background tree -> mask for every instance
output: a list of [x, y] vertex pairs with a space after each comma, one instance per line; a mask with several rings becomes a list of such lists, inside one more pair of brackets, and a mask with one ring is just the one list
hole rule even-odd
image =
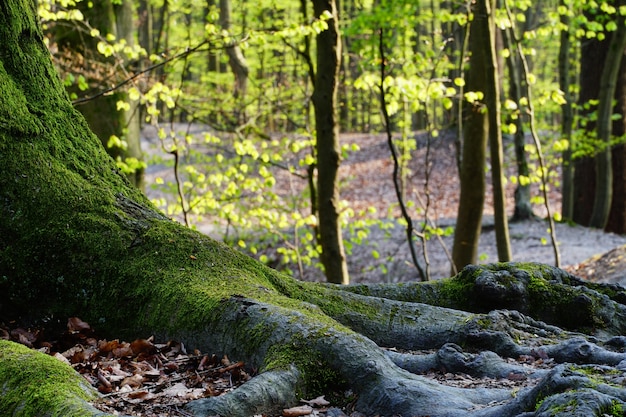
[[[517, 113], [511, 114], [506, 122], [515, 126], [515, 130], [513, 134], [515, 153], [515, 159], [518, 176], [514, 195], [515, 203], [512, 219], [512, 221], [528, 220], [534, 216], [531, 201], [530, 173], [526, 148], [526, 137], [524, 117]], [[522, 64], [519, 59], [517, 54], [513, 52], [516, 48], [515, 41], [518, 37], [513, 32], [513, 26], [508, 26], [502, 29], [503, 44], [507, 52], [505, 60], [507, 69], [507, 80], [509, 87], [509, 100], [514, 103], [518, 110], [522, 102], [522, 98], [526, 96], [523, 84], [522, 70]], [[502, 1], [498, 2], [503, 8]]]
[[596, 183], [592, 213], [589, 226], [604, 229], [607, 223], [612, 202], [613, 190], [612, 149], [611, 143], [612, 133], [612, 118], [614, 106], [614, 99], [620, 66], [626, 45], [626, 19], [619, 13], [615, 22], [616, 27], [611, 36], [605, 61], [603, 63], [603, 69], [600, 75], [601, 83], [598, 97], [597, 138], [601, 147], [595, 156]]
[[[620, 141], [612, 147], [612, 152], [613, 194], [609, 216], [605, 230], [613, 233], [622, 234], [626, 234], [626, 145]], [[616, 106], [616, 114], [622, 116], [618, 118], [613, 117], [612, 134], [618, 138], [623, 138], [626, 134], [626, 92], [626, 60], [623, 55], [617, 82], [615, 96], [617, 101]]]
[[[486, 163], [486, 148], [489, 135], [489, 112], [492, 111], [483, 100], [488, 89], [493, 89], [493, 84], [495, 70], [493, 56], [492, 4], [488, 1], [478, 1], [474, 6], [473, 12], [474, 18], [470, 26], [469, 45], [470, 57], [465, 96], [464, 129], [460, 178], [460, 198], [452, 253], [453, 263], [457, 270], [469, 264], [476, 263], [478, 242], [482, 225], [482, 217], [486, 184], [484, 167]], [[493, 96], [488, 97], [493, 100]]]
[[320, 18], [328, 14], [328, 28], [317, 35], [317, 68], [313, 98], [315, 113], [317, 168], [318, 177], [317, 185], [319, 228], [321, 251], [321, 259], [329, 282], [345, 284], [349, 283], [349, 278], [342, 236], [341, 223], [339, 219], [339, 195], [337, 185], [337, 178], [341, 155], [339, 140], [339, 128], [337, 106], [337, 92], [341, 55], [341, 40], [338, 27], [338, 14], [335, 0], [313, 0], [315, 17]]
[[[593, 28], [602, 35], [585, 41], [581, 49], [581, 86], [579, 102], [586, 117], [581, 121], [584, 133], [583, 139], [572, 144], [577, 151], [576, 155], [574, 180], [574, 220], [578, 223], [603, 229], [607, 224], [612, 203], [613, 186], [613, 161], [611, 156], [615, 142], [615, 134], [619, 129], [613, 132], [613, 128], [620, 126], [614, 124], [614, 113], [621, 114], [619, 107], [614, 107], [614, 100], [619, 98], [616, 94], [616, 86], [618, 82], [621, 59], [624, 48], [624, 17], [614, 8], [608, 10], [613, 12], [600, 15], [599, 22], [590, 19], [596, 15], [589, 15], [587, 25]], [[615, 212], [611, 225], [616, 225], [619, 211]], [[598, 67], [598, 62], [602, 63], [601, 71]]]
[[[478, 23], [486, 24], [485, 30], [490, 42], [482, 46], [487, 49], [484, 56], [487, 60], [486, 67], [488, 72], [484, 89], [489, 125], [488, 131], [493, 192], [493, 204], [496, 233], [496, 241], [498, 253], [498, 261], [507, 262], [511, 260], [511, 250], [510, 246], [505, 188], [504, 184], [505, 178], [503, 163], [503, 146], [501, 120], [500, 85], [500, 74], [503, 70], [498, 67], [498, 55], [496, 47], [496, 27], [495, 22], [496, 0], [486, 0], [483, 12], [483, 6], [479, 6], [475, 13], [487, 13], [487, 21]], [[488, 38], [483, 38], [480, 42], [484, 42]]]
[[558, 61], [559, 63], [559, 85], [564, 94], [565, 102], [562, 107], [562, 127], [561, 131], [564, 139], [568, 141], [567, 149], [563, 150], [562, 175], [562, 208], [561, 212], [563, 219], [570, 220], [573, 218], [573, 195], [574, 167], [572, 157], [572, 134], [574, 119], [574, 98], [571, 91], [572, 87], [572, 66], [570, 61], [572, 60], [572, 48], [570, 22], [571, 24], [570, 8], [571, 4], [566, 0], [561, 0], [559, 6], [563, 8], [563, 13], [560, 13], [560, 22], [562, 25], [560, 29], [560, 37]]

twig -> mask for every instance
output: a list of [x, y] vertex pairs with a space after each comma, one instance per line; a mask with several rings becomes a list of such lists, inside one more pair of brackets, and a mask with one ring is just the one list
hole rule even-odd
[[[100, 97], [111, 93], [119, 89], [143, 75], [176, 60], [187, 57], [196, 52], [203, 52], [207, 50], [200, 48], [212, 42], [208, 39], [205, 39], [197, 45], [191, 48], [187, 48], [182, 52], [144, 69], [136, 73], [117, 84], [98, 93], [90, 96], [85, 97], [72, 101], [72, 105], [76, 106], [91, 101]], [[212, 47], [208, 50], [225, 49], [232, 46], [232, 42], [220, 48]], [[243, 42], [247, 40], [247, 36], [246, 36], [239, 42]]]
[[397, 151], [393, 142], [391, 131], [390, 117], [386, 107], [386, 103], [384, 83], [385, 77], [385, 63], [384, 42], [383, 29], [379, 28], [379, 51], [381, 60], [380, 69], [380, 86], [379, 84], [381, 106], [384, 119], [388, 145], [394, 162], [393, 179], [396, 194], [402, 215], [406, 223], [406, 234], [413, 263], [418, 270], [421, 281], [427, 281], [428, 277], [418, 260], [413, 235], [415, 233], [412, 219], [408, 212], [404, 203], [401, 188], [399, 181], [399, 172], [400, 168], [398, 158]]

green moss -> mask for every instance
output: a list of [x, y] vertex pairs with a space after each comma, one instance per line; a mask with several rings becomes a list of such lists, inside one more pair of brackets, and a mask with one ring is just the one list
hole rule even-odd
[[0, 398], [0, 415], [19, 417], [55, 416], [64, 417], [98, 415], [105, 416], [87, 402], [97, 400], [98, 396], [95, 390], [79, 375], [70, 367], [56, 359], [18, 344], [6, 341], [0, 339], [0, 384], [2, 391]]
[[594, 388], [602, 384], [608, 385], [622, 389], [624, 387], [619, 383], [610, 382], [612, 378], [616, 378], [622, 375], [622, 371], [614, 368], [603, 367], [594, 365], [569, 365], [568, 370], [581, 374], [590, 380], [590, 387]]
[[625, 414], [623, 404], [617, 400], [613, 400], [612, 402], [612, 406], [609, 410], [604, 410], [604, 413], [614, 417], [623, 417]]
[[323, 395], [330, 401], [335, 404], [341, 406], [346, 400], [344, 394], [349, 385], [345, 379], [327, 363], [320, 353], [309, 348], [307, 340], [302, 339], [292, 341], [292, 343], [287, 345], [278, 345], [271, 348], [268, 352], [264, 366], [262, 371], [275, 370], [282, 370], [289, 369], [293, 364], [302, 374], [302, 380], [306, 382], [306, 386], [299, 387], [296, 396], [304, 398], [312, 398]]
[[472, 299], [471, 294], [473, 291], [476, 277], [472, 275], [457, 274], [456, 276], [438, 281], [438, 291], [442, 300], [436, 303], [439, 305], [444, 305], [453, 308], [461, 308], [467, 305], [470, 300]]

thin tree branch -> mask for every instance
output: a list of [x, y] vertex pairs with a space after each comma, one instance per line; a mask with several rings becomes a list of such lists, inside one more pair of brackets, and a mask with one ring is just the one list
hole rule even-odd
[[393, 179], [396, 194], [402, 215], [406, 223], [406, 234], [413, 262], [419, 273], [421, 281], [427, 281], [428, 277], [418, 260], [413, 235], [415, 233], [412, 219], [408, 212], [404, 203], [401, 188], [399, 181], [399, 172], [400, 168], [396, 149], [392, 139], [390, 118], [386, 106], [386, 102], [384, 82], [385, 78], [385, 69], [384, 34], [383, 29], [379, 28], [379, 51], [381, 60], [380, 69], [380, 95], [381, 107], [385, 124], [388, 145], [394, 162]]
[[[117, 90], [130, 83], [143, 75], [163, 66], [173, 61], [183, 58], [185, 58], [194, 53], [206, 51], [208, 49], [200, 49], [204, 46], [210, 43], [212, 41], [205, 39], [197, 45], [192, 48], [188, 48], [184, 51], [178, 54], [168, 58], [158, 63], [148, 67], [136, 73], [117, 84], [98, 93], [87, 97], [85, 97], [72, 101], [72, 105], [76, 106], [93, 100]], [[229, 44], [218, 48], [212, 47], [209, 49], [225, 49], [233, 45]], [[243, 42], [248, 38], [246, 36], [239, 42]]]

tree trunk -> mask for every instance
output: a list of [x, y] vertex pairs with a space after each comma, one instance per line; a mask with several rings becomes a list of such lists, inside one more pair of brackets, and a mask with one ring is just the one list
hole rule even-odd
[[[510, 120], [516, 125], [516, 130], [514, 134], [514, 145], [518, 179], [514, 196], [514, 210], [512, 221], [522, 221], [532, 218], [534, 215], [530, 201], [530, 185], [523, 178], [529, 179], [529, 170], [525, 147], [526, 141], [522, 114], [518, 114], [514, 120]], [[511, 53], [506, 59], [509, 77], [509, 88], [511, 99], [517, 104], [519, 109], [522, 96], [524, 96], [522, 83], [521, 64], [517, 54]], [[504, 45], [508, 50], [513, 51], [515, 47], [512, 34], [508, 33], [514, 29], [508, 28], [503, 30]]]
[[339, 195], [337, 181], [337, 177], [340, 160], [339, 127], [337, 115], [337, 87], [341, 55], [341, 43], [338, 26], [336, 6], [334, 0], [313, 0], [315, 16], [319, 18], [326, 11], [332, 13], [333, 17], [328, 22], [328, 28], [317, 35], [317, 68], [313, 98], [313, 102], [315, 110], [317, 167], [318, 176], [317, 183], [319, 226], [320, 242], [322, 250], [321, 259], [328, 281], [333, 283], [348, 284], [349, 278], [339, 216]]
[[[248, 65], [241, 49], [233, 38], [230, 45], [225, 49], [229, 59], [229, 64], [235, 77], [235, 82], [234, 97], [239, 100], [241, 104], [245, 103], [245, 94], [246, 96], [249, 69]], [[230, 32], [231, 30], [231, 8], [232, 8], [230, 0], [219, 0], [220, 10], [220, 24], [225, 31]], [[245, 110], [243, 113], [245, 120]]]
[[[456, 227], [454, 236], [452, 256], [457, 271], [466, 265], [477, 263], [477, 250], [482, 224], [482, 217], [486, 186], [484, 167], [486, 163], [486, 147], [489, 129], [489, 123], [486, 106], [481, 101], [465, 102], [464, 133], [460, 178], [460, 196]], [[480, 1], [475, 4], [474, 17], [470, 31], [469, 47], [471, 55], [470, 60], [470, 66], [466, 88], [467, 92], [484, 92], [488, 81], [487, 77], [489, 56], [490, 35], [488, 30], [489, 24], [485, 1]]]
[[[561, 29], [560, 36], [559, 55], [558, 59], [559, 77], [559, 87], [564, 94], [565, 103], [561, 106], [562, 116], [562, 139], [566, 139], [568, 143], [567, 149], [563, 151], [562, 158], [562, 207], [561, 212], [563, 220], [573, 220], [574, 187], [573, 183], [574, 179], [574, 167], [572, 157], [572, 133], [574, 116], [573, 103], [573, 98], [570, 91], [571, 83], [571, 67], [570, 63], [571, 55], [570, 28], [569, 30], [570, 20], [568, 14], [560, 14], [560, 21], [565, 29]], [[566, 6], [565, 0], [560, 0], [560, 6]]]
[[511, 260], [511, 253], [506, 205], [506, 196], [504, 186], [504, 174], [502, 166], [504, 158], [503, 153], [501, 122], [499, 75], [496, 44], [496, 28], [494, 19], [496, 7], [496, 0], [485, 0], [484, 5], [480, 5], [477, 9], [478, 13], [486, 12], [487, 20], [477, 20], [474, 24], [486, 24], [484, 30], [487, 36], [484, 40], [483, 47], [488, 48], [485, 54], [486, 62], [486, 84], [484, 88], [489, 124], [489, 142], [494, 206], [494, 215], [498, 261], [507, 262]]
[[[0, 255], [0, 316], [24, 319], [79, 314], [109, 336], [132, 338], [150, 333], [160, 340], [181, 339], [188, 348], [223, 354], [259, 370], [259, 374], [238, 389], [221, 396], [190, 402], [186, 410], [196, 416], [246, 416], [277, 413], [303, 396], [351, 391], [344, 403], [364, 415], [447, 416], [465, 415], [471, 417], [549, 415], [587, 416], [615, 413], [626, 404], [626, 394], [610, 378], [622, 369], [626, 354], [618, 349], [626, 344], [622, 336], [608, 338], [626, 332], [626, 292], [622, 287], [586, 283], [556, 268], [532, 264], [502, 264], [467, 268], [454, 278], [424, 284], [347, 286], [300, 282], [279, 273], [203, 235], [171, 221], [156, 210], [140, 191], [130, 186], [81, 116], [71, 105], [50, 60], [32, 2], [25, 0], [0, 1]], [[89, 400], [82, 378], [73, 378], [71, 368], [53, 372], [58, 363], [40, 360], [41, 354], [28, 355], [11, 343], [0, 341], [0, 414], [33, 417], [59, 414], [48, 402], [49, 386], [69, 378], [54, 400], [64, 402], [63, 395]], [[460, 388], [446, 386], [418, 374], [432, 368], [495, 378], [517, 373], [537, 380], [536, 386], [512, 394], [510, 389]], [[551, 370], [530, 371], [514, 362], [522, 355], [561, 363]], [[46, 378], [23, 381], [24, 370], [43, 370]], [[82, 404], [63, 415], [93, 415], [89, 405]], [[542, 321], [577, 331], [574, 335]], [[491, 352], [465, 353], [460, 346], [476, 351], [483, 349]], [[428, 354], [415, 353], [422, 349], [434, 349]], [[395, 352], [380, 347], [397, 347]]]
[[614, 107], [613, 103], [620, 65], [626, 44], [626, 20], [621, 15], [617, 20], [617, 29], [612, 34], [608, 52], [600, 78], [601, 82], [598, 101], [597, 138], [603, 147], [595, 156], [596, 185], [594, 203], [590, 223], [591, 227], [604, 229], [607, 223], [611, 206], [613, 187], [613, 177], [611, 156], [612, 116]]
[[[612, 151], [613, 185], [613, 196], [611, 208], [605, 231], [618, 234], [626, 234], [626, 145], [622, 144], [613, 146]], [[623, 55], [616, 89], [617, 109], [615, 113], [619, 114], [621, 117], [613, 122], [612, 132], [615, 137], [623, 137], [626, 133], [626, 60]], [[623, 54], [626, 55], [626, 49]]]

